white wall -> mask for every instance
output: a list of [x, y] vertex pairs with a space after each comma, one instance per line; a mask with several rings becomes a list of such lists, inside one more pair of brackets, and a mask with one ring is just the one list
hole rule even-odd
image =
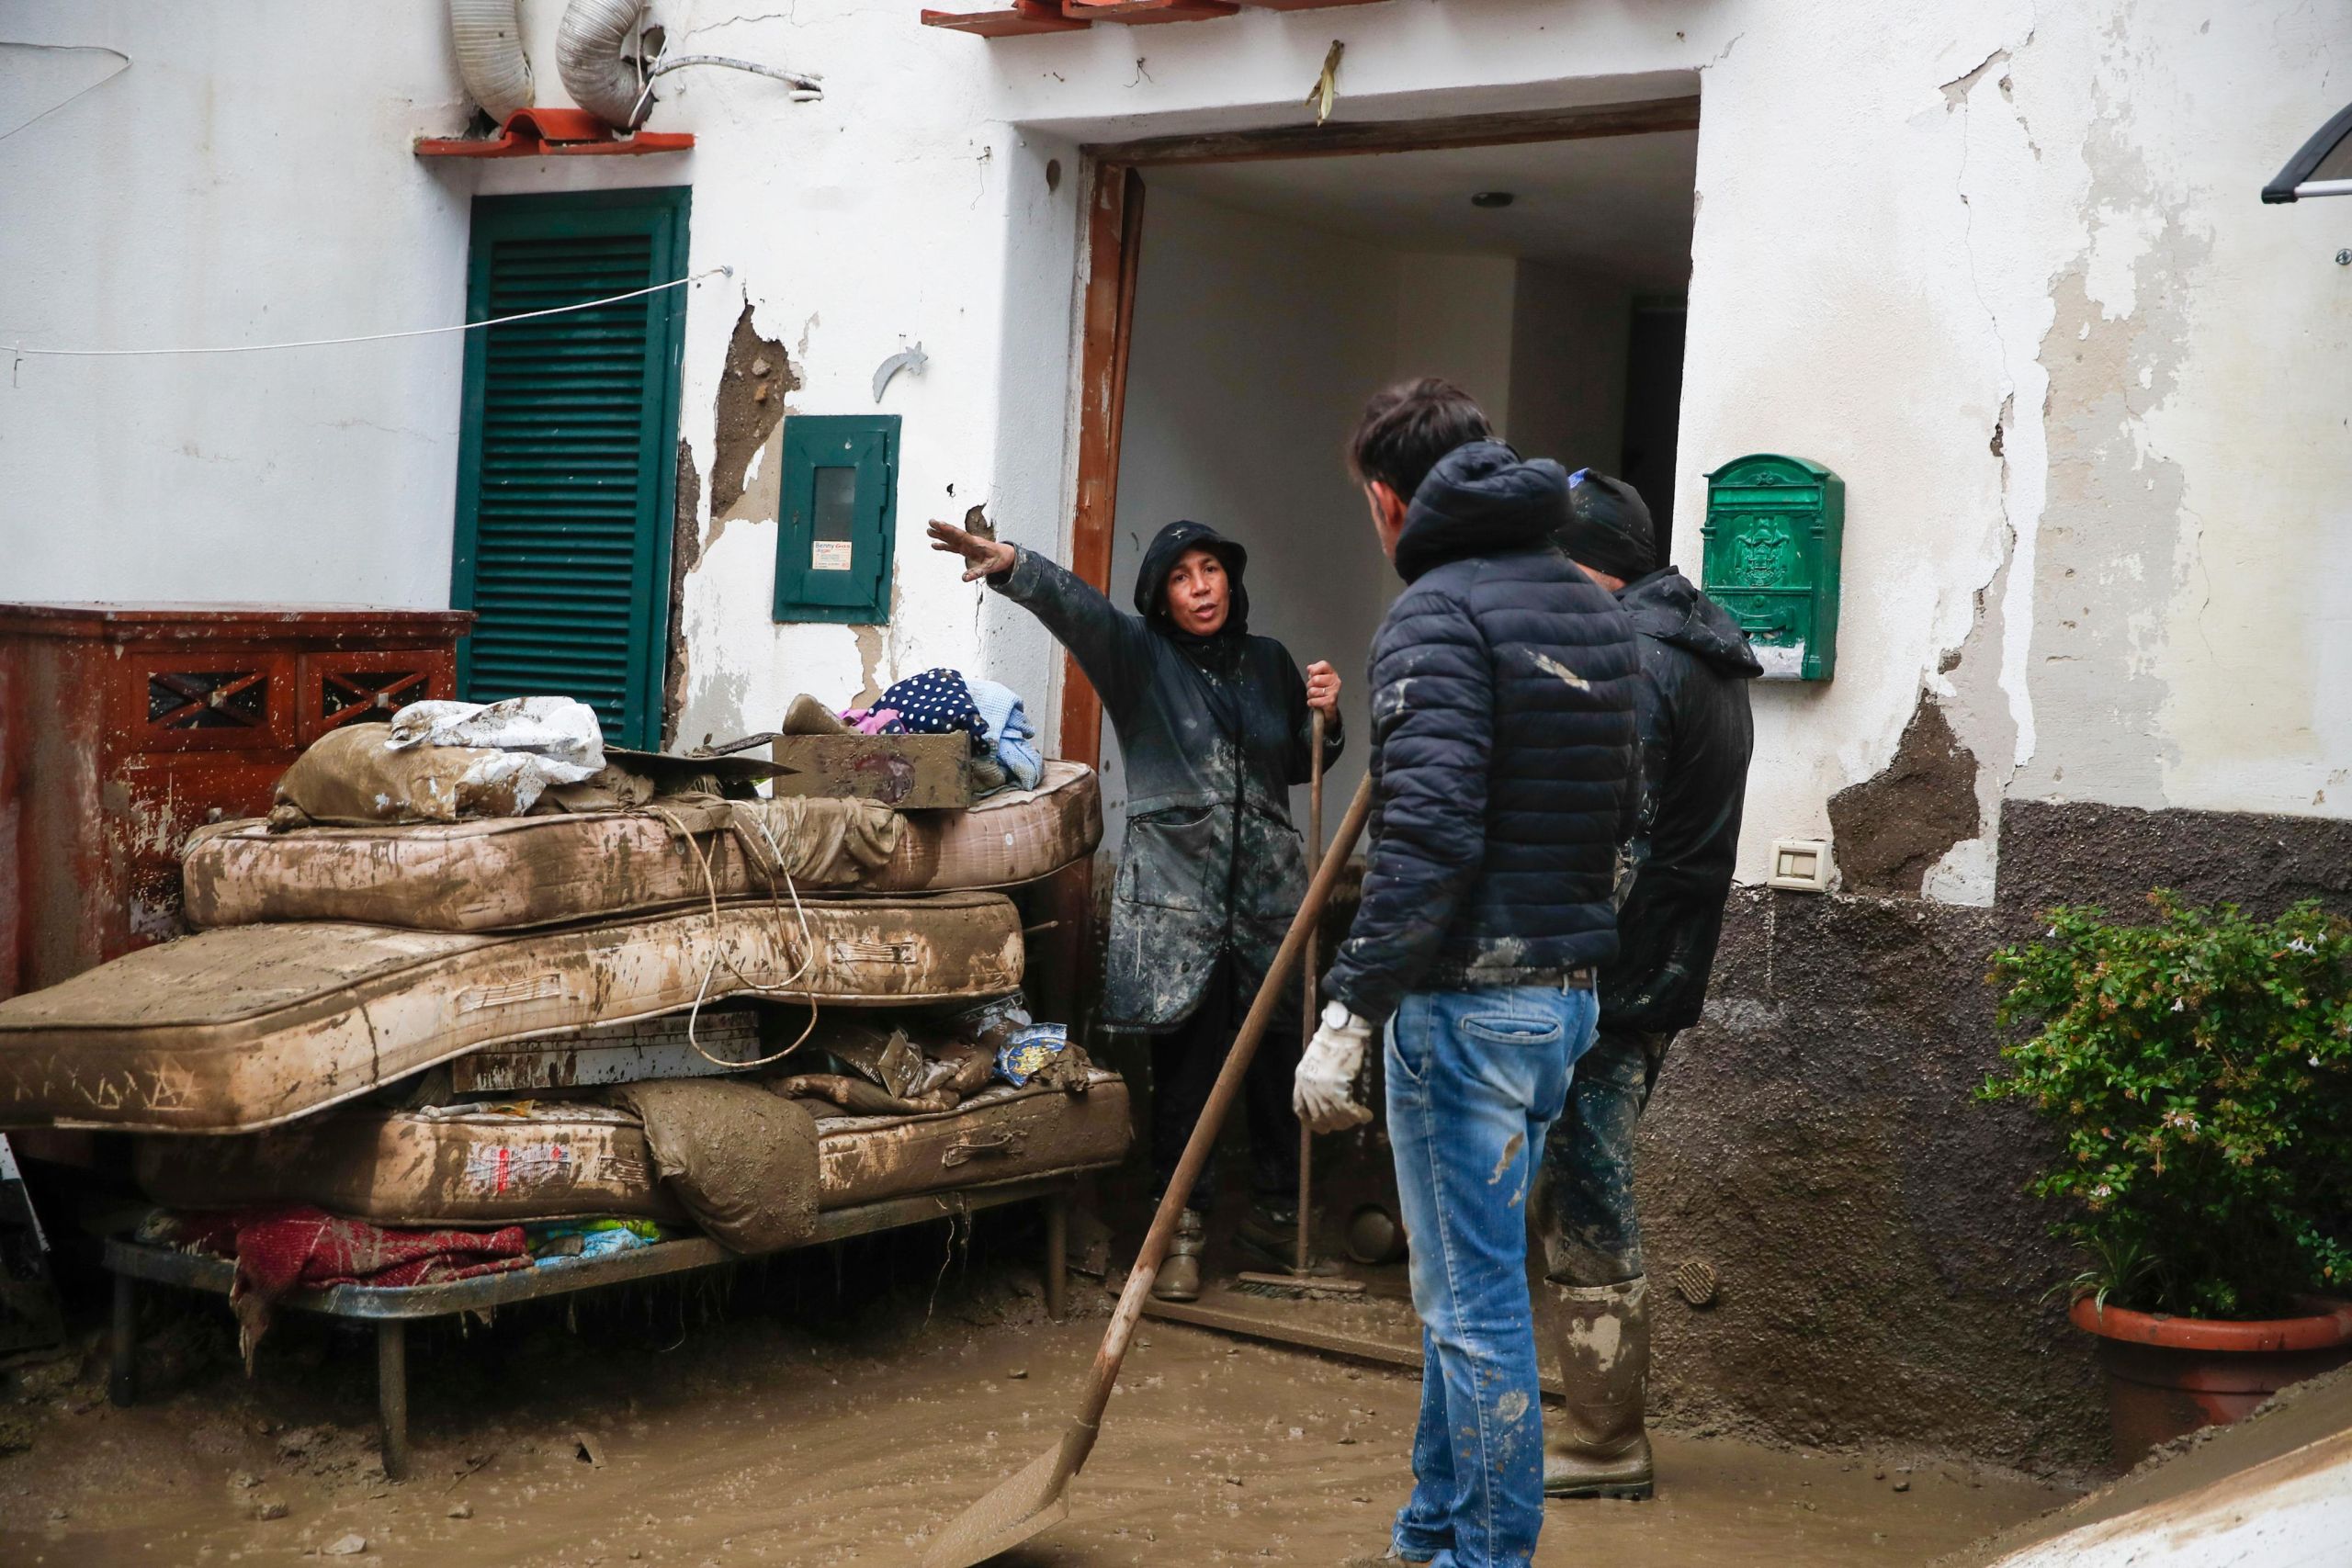
[[1623, 440], [1632, 293], [1623, 283], [1560, 266], [1523, 261], [1518, 267], [1510, 349], [1511, 413], [1507, 428], [1510, 439], [1525, 455], [1555, 457], [1572, 471], [1588, 466], [1613, 475], [1619, 470]]
[[[57, 347], [189, 346], [361, 334], [463, 320], [466, 196], [408, 153], [412, 134], [463, 120], [446, 38], [404, 7], [365, 7], [340, 20], [334, 41], [294, 19], [306, 6], [244, 7], [250, 26], [226, 26], [198, 6], [22, 4], [0, 12], [0, 60], [13, 91], [0, 130], [100, 76], [118, 50], [130, 65], [0, 140], [0, 343]], [[228, 600], [447, 605], [461, 341], [449, 337], [231, 356], [21, 360], [0, 386], [0, 595], [12, 599]], [[23, 40], [93, 47], [73, 54], [13, 47]]]
[[1510, 429], [1512, 413], [1512, 358], [1517, 265], [1509, 255], [1408, 254], [1400, 257], [1393, 375], [1398, 378], [1434, 376], [1454, 382], [1476, 398], [1497, 430]]
[[[1117, 603], [1128, 606], [1145, 546], [1162, 525], [1182, 517], [1208, 523], [1249, 547], [1253, 630], [1283, 640], [1301, 666], [1324, 658], [1340, 671], [1349, 749], [1327, 783], [1327, 811], [1332, 825], [1363, 773], [1367, 718], [1363, 662], [1394, 580], [1345, 468], [1344, 443], [1367, 397], [1398, 375], [1399, 323], [1408, 318], [1406, 282], [1443, 284], [1443, 265], [1220, 206], [1171, 188], [1150, 189], [1129, 372], [1111, 581]], [[1442, 333], [1424, 329], [1420, 344], [1474, 367], [1487, 345], [1473, 334], [1465, 359]], [[1126, 794], [1114, 747], [1106, 748], [1106, 804], [1117, 820]], [[1304, 791], [1293, 802], [1304, 828]]]
[[[852, 0], [752, 12], [706, 0], [657, 0], [673, 38], [825, 72], [828, 101], [795, 107], [758, 77], [687, 73], [654, 121], [702, 139], [691, 157], [439, 169], [409, 155], [413, 134], [454, 132], [466, 118], [437, 6], [360, 7], [328, 29], [295, 0], [189, 7], [152, 0], [17, 0], [0, 19], [0, 41], [108, 45], [131, 68], [0, 141], [0, 338], [76, 345], [250, 341], [456, 321], [471, 191], [692, 181], [695, 266], [735, 265], [690, 307], [682, 428], [706, 471], [722, 348], [743, 299], [795, 353], [802, 412], [868, 409], [874, 365], [914, 338], [933, 358], [885, 401], [906, 417], [897, 617], [887, 634], [767, 624], [774, 523], [748, 513], [718, 525], [687, 592], [692, 733], [764, 725], [796, 688], [834, 692], [935, 662], [984, 661], [1052, 704], [1053, 653], [1034, 629], [921, 555], [920, 525], [986, 497], [1007, 536], [1058, 548], [1068, 536], [1080, 143], [1217, 126], [1294, 123], [1331, 40], [1343, 39], [1342, 118], [1459, 114], [1703, 91], [1677, 544], [1693, 560], [1706, 468], [1756, 448], [1802, 453], [1845, 475], [1849, 502], [1839, 676], [1829, 689], [1763, 692], [1745, 870], [1756, 874], [1771, 836], [1824, 829], [1828, 795], [1884, 768], [1924, 687], [1939, 692], [1977, 759], [1988, 830], [2007, 795], [2340, 816], [2352, 784], [2352, 452], [2341, 422], [2352, 319], [2339, 208], [2258, 206], [2256, 187], [2342, 99], [2352, 12], [2274, 0], [2220, 8], [2174, 0], [1890, 8], [1852, 0], [1428, 0], [985, 44], [915, 26], [913, 0]], [[427, 344], [179, 361], [25, 361], [0, 389], [0, 566], [8, 596], [445, 602], [455, 453], [458, 347]], [[1989, 893], [1989, 845], [1958, 850], [1933, 886], [1952, 898]], [[561, 100], [547, 42], [560, 6], [526, 0], [544, 101]]]

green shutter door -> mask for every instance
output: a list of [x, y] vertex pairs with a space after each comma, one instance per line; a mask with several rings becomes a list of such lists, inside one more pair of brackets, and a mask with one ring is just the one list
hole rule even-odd
[[[653, 749], [661, 738], [674, 474], [677, 380], [686, 290], [678, 288], [590, 310], [513, 322], [468, 334], [453, 601], [478, 617], [460, 651], [459, 691], [471, 701], [544, 694], [572, 695], [594, 707], [611, 742]], [[684, 275], [687, 192], [676, 189], [477, 199], [474, 205], [468, 320], [493, 320], [645, 288]]]

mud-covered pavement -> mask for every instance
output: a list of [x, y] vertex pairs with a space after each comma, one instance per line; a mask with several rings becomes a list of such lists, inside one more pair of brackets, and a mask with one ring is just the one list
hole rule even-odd
[[[288, 1562], [313, 1558], [424, 1564], [820, 1564], [905, 1562], [942, 1521], [1055, 1439], [1102, 1327], [1099, 1315], [1046, 1323], [1033, 1277], [1002, 1270], [940, 1292], [902, 1291], [818, 1314], [736, 1293], [725, 1315], [707, 1316], [710, 1298], [667, 1292], [580, 1313], [416, 1337], [412, 1345], [414, 1476], [390, 1485], [375, 1459], [370, 1341], [288, 1315], [263, 1348], [261, 1376], [249, 1383], [225, 1348], [225, 1315], [187, 1317], [167, 1304], [148, 1326], [147, 1377], [170, 1389], [125, 1412], [105, 1404], [100, 1354], [20, 1368], [0, 1412], [32, 1446], [0, 1461], [0, 1563], [43, 1564]], [[1379, 1549], [1405, 1485], [1417, 1380], [1153, 1323], [1144, 1328], [1066, 1524], [1010, 1562], [1030, 1565], [1335, 1562]], [[2031, 1483], [1891, 1456], [1813, 1455], [1668, 1436], [1661, 1443], [1662, 1492], [1653, 1504], [1554, 1504], [1539, 1564], [1917, 1564], [2066, 1499]], [[1078, 1280], [1081, 1311], [1102, 1312], [1101, 1292]]]

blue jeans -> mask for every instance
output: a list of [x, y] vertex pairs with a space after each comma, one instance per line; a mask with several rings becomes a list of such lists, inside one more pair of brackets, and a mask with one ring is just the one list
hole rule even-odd
[[1410, 1235], [1412, 1299], [1424, 1325], [1424, 1391], [1412, 1456], [1417, 1486], [1394, 1524], [1396, 1554], [1446, 1568], [1524, 1568], [1532, 1560], [1543, 1517], [1543, 1445], [1538, 1361], [1526, 1268], [1529, 1196], [1549, 1127], [1564, 1109], [1575, 1062], [1592, 1043], [1599, 1007], [1591, 990], [1522, 987], [1408, 995], [1388, 1027], [1385, 1044], [1386, 1110], [1404, 1223]]

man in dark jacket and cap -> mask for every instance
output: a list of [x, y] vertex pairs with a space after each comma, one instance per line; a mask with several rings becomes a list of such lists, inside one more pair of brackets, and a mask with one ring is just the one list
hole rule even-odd
[[[1100, 696], [1121, 745], [1128, 788], [1125, 836], [1113, 893], [1102, 1004], [1104, 1026], [1151, 1037], [1151, 1151], [1159, 1187], [1170, 1181], [1237, 1032], [1307, 889], [1301, 836], [1289, 819], [1289, 788], [1310, 778], [1313, 708], [1325, 712], [1324, 766], [1340, 755], [1338, 674], [1318, 661], [1303, 675], [1281, 641], [1250, 633], [1245, 548], [1203, 524], [1182, 520], [1164, 526], [1146, 548], [1127, 615], [1093, 587], [1040, 554], [933, 522], [933, 547], [966, 558], [967, 581], [980, 579], [1030, 611], [1065, 645]], [[1298, 1133], [1289, 1098], [1299, 1030], [1295, 992], [1283, 990], [1289, 1021], [1270, 1029], [1244, 1083], [1253, 1202], [1233, 1236], [1278, 1267], [1287, 1262], [1295, 1228]], [[1214, 1161], [1195, 1181], [1153, 1294], [1182, 1302], [1198, 1296], [1207, 1214], [1216, 1189]]]
[[1361, 908], [1325, 984], [1331, 999], [1297, 1073], [1296, 1107], [1319, 1132], [1359, 1121], [1350, 1089], [1372, 1030], [1384, 1024], [1387, 1126], [1411, 1251], [1412, 1299], [1425, 1327], [1423, 1398], [1413, 1453], [1416, 1485], [1391, 1532], [1396, 1559], [1480, 1568], [1530, 1563], [1543, 1517], [1539, 1369], [1526, 1269], [1528, 1201], [1541, 1148], [1596, 1024], [1595, 971], [1618, 954], [1611, 894], [1616, 852], [1631, 806], [1637, 652], [1626, 615], [1553, 542], [1567, 517], [1567, 474], [1555, 463], [1521, 461], [1458, 388], [1427, 379], [1373, 399], [1351, 446], [1380, 540], [1408, 586], [1383, 620], [1370, 657], [1374, 807]]
[[1634, 1131], [1675, 1032], [1699, 1021], [1734, 869], [1752, 738], [1747, 684], [1761, 670], [1734, 618], [1671, 566], [1653, 569], [1658, 556], [1648, 510], [1633, 488], [1587, 468], [1571, 477], [1568, 514], [1555, 536], [1563, 550], [1623, 606], [1639, 636], [1641, 678], [1634, 694], [1641, 766], [1637, 814], [1627, 851], [1633, 882], [1618, 914], [1619, 957], [1602, 970], [1599, 1040], [1578, 1066], [1566, 1111], [1549, 1132], [1538, 1213], [1549, 1279], [1560, 1301], [1556, 1324], [1566, 1397], [1544, 1458], [1544, 1492], [1555, 1497], [1647, 1497], [1653, 1491], [1652, 1456], [1644, 1424], [1649, 1355], [1648, 1293], [1632, 1188]]

